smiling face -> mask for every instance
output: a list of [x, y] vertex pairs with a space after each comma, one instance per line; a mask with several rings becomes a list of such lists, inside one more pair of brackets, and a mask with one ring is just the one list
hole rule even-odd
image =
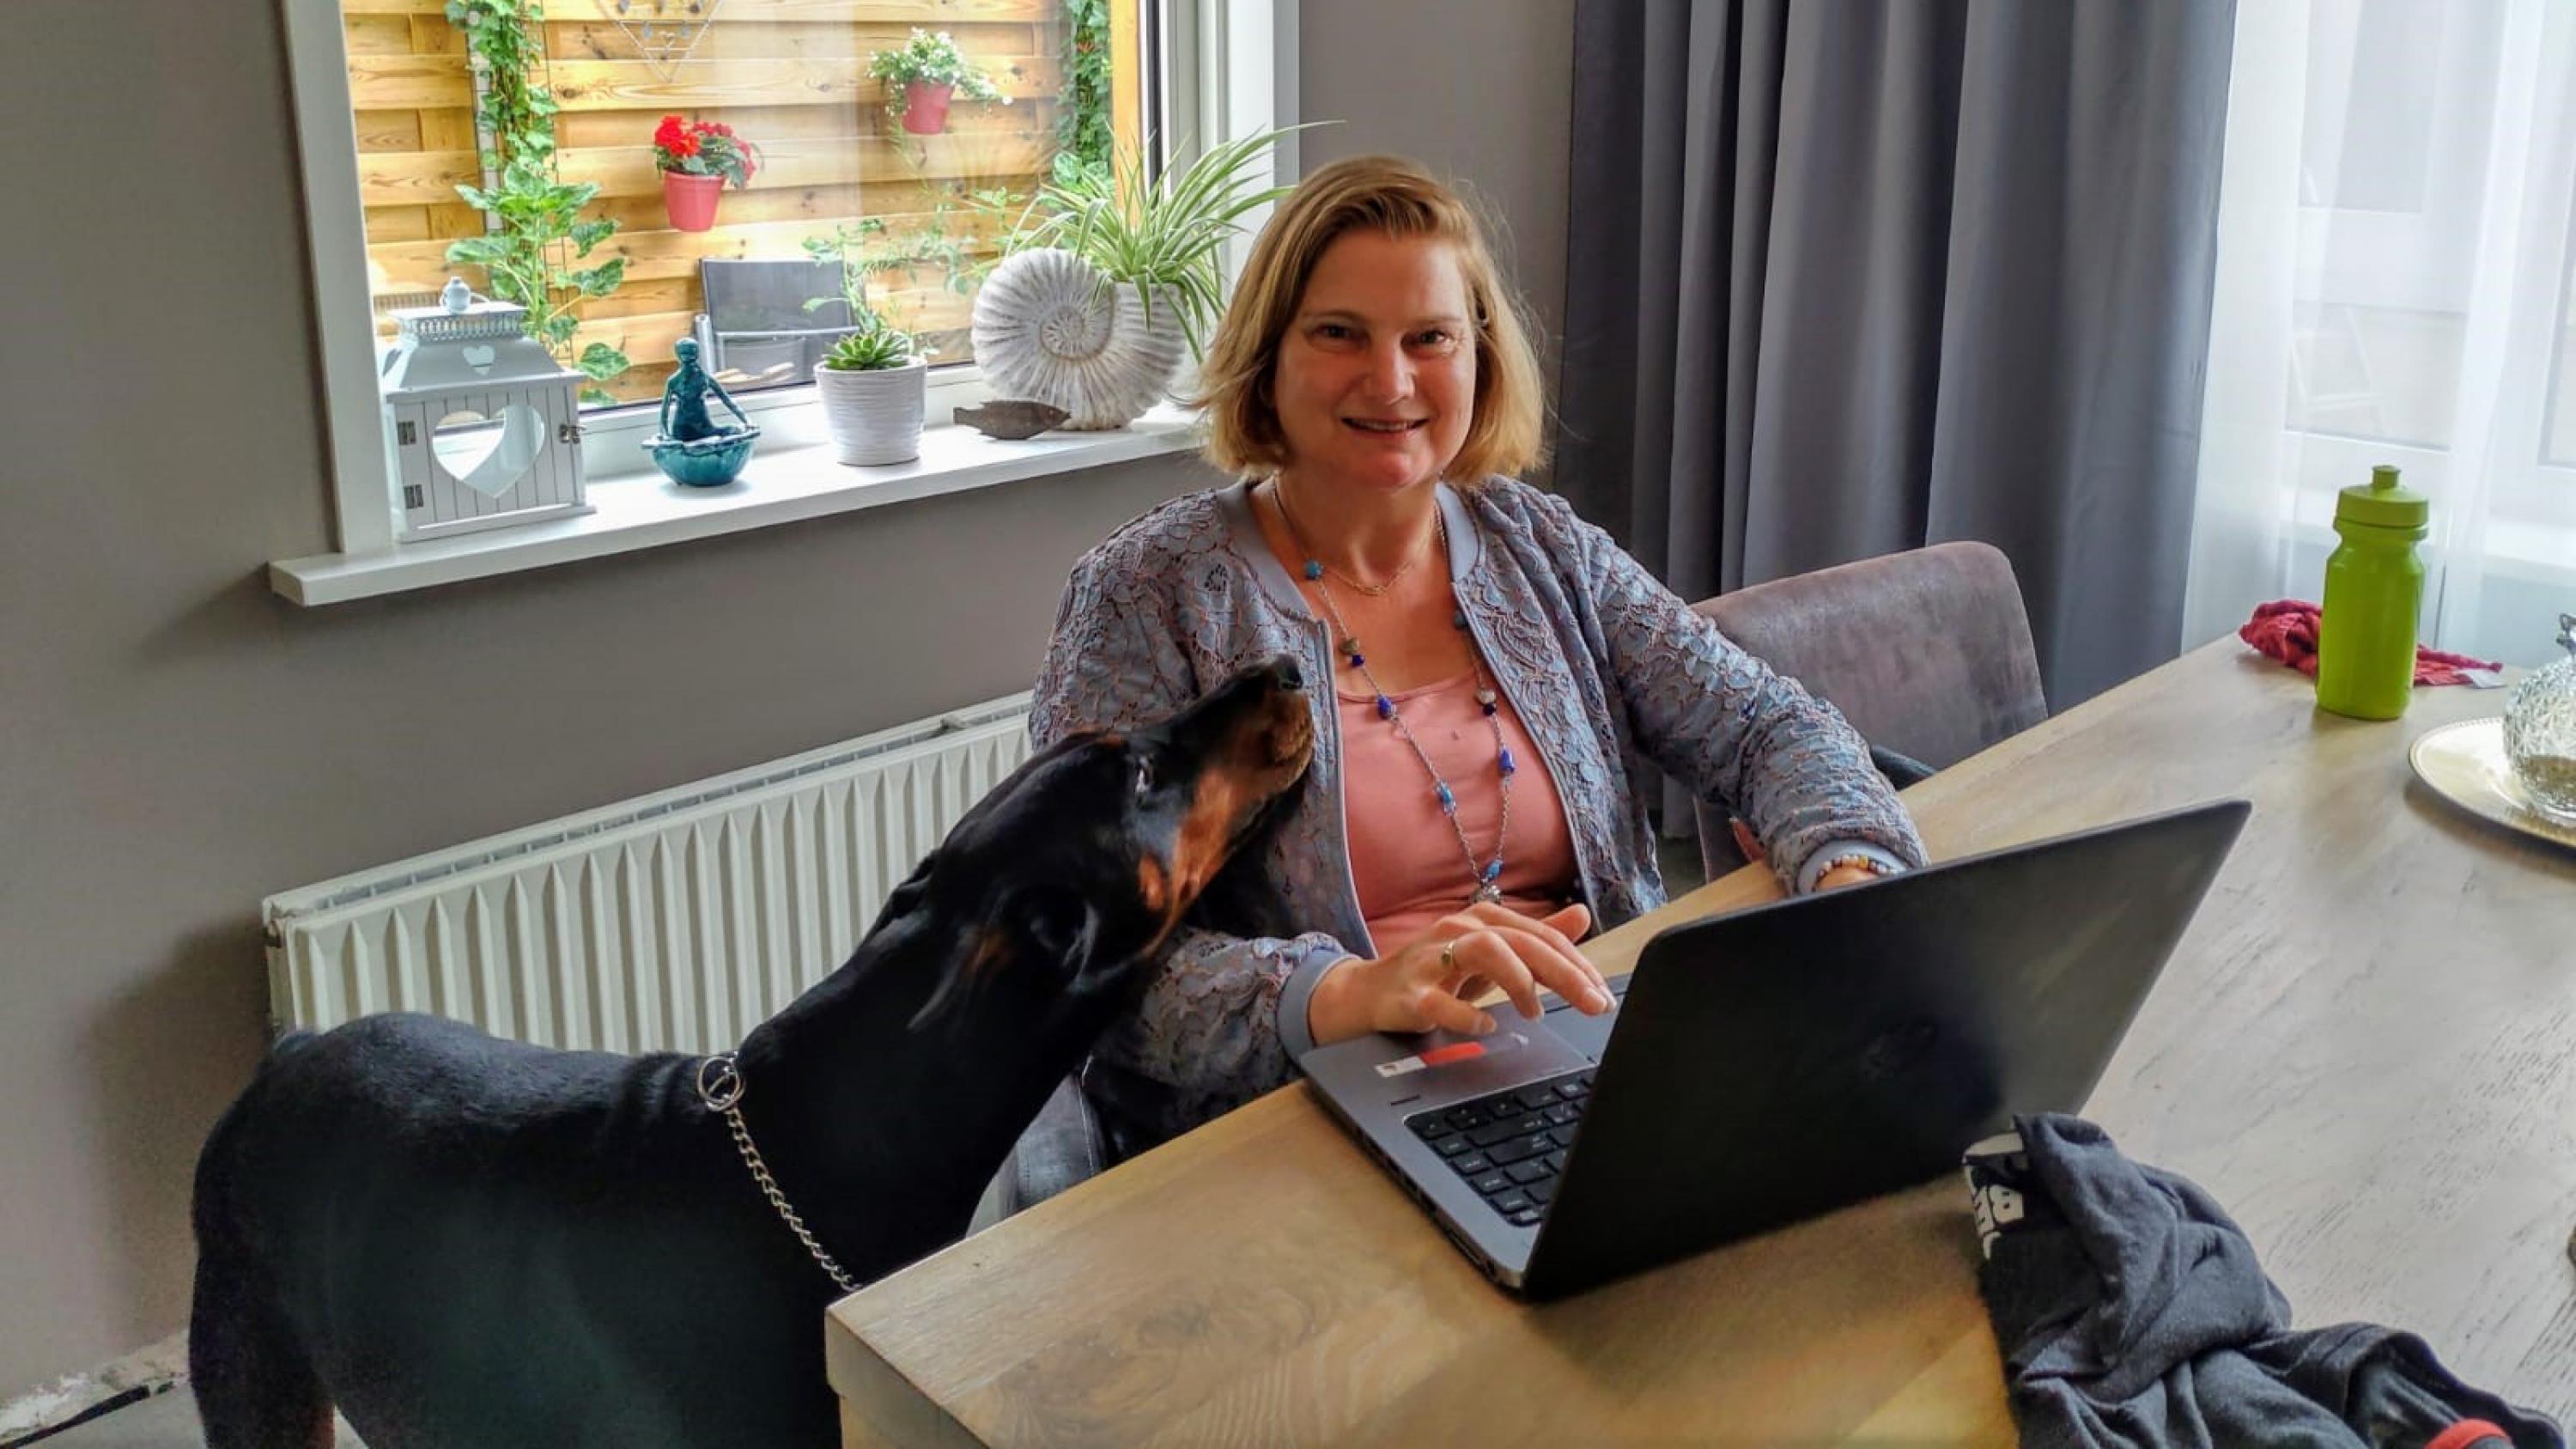
[[1468, 286], [1451, 245], [1436, 238], [1353, 229], [1334, 240], [1318, 258], [1278, 347], [1272, 401], [1294, 473], [1302, 480], [1390, 492], [1440, 478], [1458, 455], [1473, 421], [1477, 373], [1476, 335]]

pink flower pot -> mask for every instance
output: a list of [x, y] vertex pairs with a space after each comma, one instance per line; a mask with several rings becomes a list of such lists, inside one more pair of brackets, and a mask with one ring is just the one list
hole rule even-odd
[[904, 129], [914, 134], [935, 135], [944, 131], [954, 88], [949, 83], [908, 82], [906, 88], [907, 99], [903, 122]]
[[662, 175], [666, 211], [672, 227], [682, 231], [704, 232], [713, 225], [724, 180], [721, 176], [701, 176], [666, 170]]

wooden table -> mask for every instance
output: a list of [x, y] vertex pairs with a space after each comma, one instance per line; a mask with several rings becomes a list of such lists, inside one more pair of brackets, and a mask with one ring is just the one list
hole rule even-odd
[[[2304, 1327], [2360, 1318], [2416, 1330], [2466, 1379], [2563, 1419], [2576, 1413], [2576, 854], [2479, 823], [2411, 781], [2405, 745], [2427, 726], [2501, 711], [2501, 692], [2422, 690], [2405, 721], [2366, 725], [2315, 712], [2308, 682], [2226, 640], [2186, 656], [1922, 783], [1906, 797], [1938, 859], [2230, 794], [2255, 801], [2249, 827], [2087, 1108], [2132, 1156], [2197, 1178], [2241, 1221]], [[1491, 1288], [1296, 1084], [839, 1302], [828, 1322], [829, 1364], [850, 1444], [1372, 1444], [1693, 1441], [2010, 1442], [1997, 1351], [1974, 1287], [1976, 1247], [1962, 1187], [1951, 1178], [1537, 1309]], [[1594, 959], [1622, 971], [1660, 925], [1769, 897], [1768, 878], [1748, 869], [1599, 940]]]

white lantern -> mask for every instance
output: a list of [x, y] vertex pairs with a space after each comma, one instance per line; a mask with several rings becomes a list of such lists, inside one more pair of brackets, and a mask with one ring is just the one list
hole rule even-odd
[[525, 335], [523, 306], [480, 298], [452, 278], [439, 305], [395, 311], [400, 334], [382, 365], [381, 380], [403, 540], [417, 540], [592, 511], [584, 499], [578, 413], [581, 373], [562, 367], [541, 343]]

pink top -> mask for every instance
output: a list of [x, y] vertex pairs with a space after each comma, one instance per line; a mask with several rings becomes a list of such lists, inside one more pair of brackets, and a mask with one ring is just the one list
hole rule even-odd
[[[1443, 915], [1463, 908], [1477, 880], [1438, 801], [1432, 779], [1393, 723], [1378, 716], [1372, 695], [1336, 690], [1345, 758], [1345, 789], [1351, 861], [1361, 909], [1378, 955], [1392, 952]], [[1392, 697], [1409, 729], [1458, 800], [1457, 821], [1477, 855], [1477, 870], [1491, 858], [1502, 799], [1494, 736], [1475, 697], [1478, 676], [1472, 672]], [[1500, 887], [1505, 905], [1528, 916], [1544, 916], [1562, 907], [1572, 896], [1577, 868], [1561, 802], [1533, 744], [1506, 698], [1495, 716], [1516, 766]]]

